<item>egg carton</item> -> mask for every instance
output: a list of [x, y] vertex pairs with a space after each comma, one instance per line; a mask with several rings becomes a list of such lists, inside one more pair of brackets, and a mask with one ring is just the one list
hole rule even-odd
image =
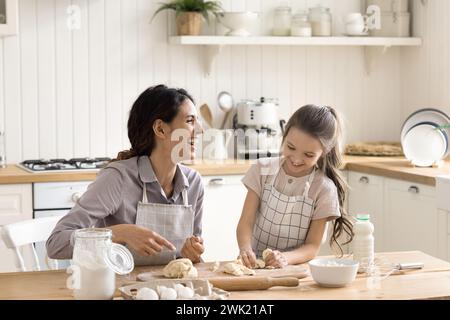
[[163, 286], [169, 288], [175, 288], [175, 284], [181, 284], [193, 290], [195, 294], [192, 299], [182, 299], [178, 298], [177, 300], [225, 300], [229, 297], [230, 293], [221, 289], [213, 287], [209, 281], [207, 280], [179, 279], [163, 279], [159, 280], [153, 280], [134, 284], [118, 288], [124, 300], [137, 300], [136, 295], [138, 290], [145, 287], [157, 291], [158, 286]]

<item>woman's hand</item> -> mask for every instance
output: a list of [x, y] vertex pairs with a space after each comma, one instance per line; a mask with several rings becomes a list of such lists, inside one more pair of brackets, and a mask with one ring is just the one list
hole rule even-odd
[[267, 256], [265, 262], [267, 267], [268, 266], [269, 266], [277, 268], [282, 268], [288, 265], [288, 263], [287, 259], [284, 254], [277, 250], [274, 250]]
[[251, 248], [244, 248], [240, 250], [240, 257], [244, 265], [249, 268], [254, 268], [256, 265], [256, 256]]
[[186, 240], [181, 251], [181, 257], [190, 259], [193, 263], [198, 263], [201, 259], [201, 255], [203, 254], [204, 250], [203, 239], [200, 237], [196, 236], [192, 236]]
[[112, 230], [113, 236], [113, 242], [126, 244], [130, 248], [137, 252], [140, 256], [149, 256], [154, 255], [162, 251], [163, 246], [172, 251], [176, 251], [175, 246], [165, 238], [153, 231], [141, 226], [130, 224], [124, 224], [110, 227], [108, 228]]

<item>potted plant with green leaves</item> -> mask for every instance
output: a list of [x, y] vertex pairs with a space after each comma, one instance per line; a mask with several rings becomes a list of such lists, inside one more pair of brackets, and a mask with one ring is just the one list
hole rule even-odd
[[178, 35], [198, 35], [200, 34], [203, 21], [203, 17], [209, 24], [209, 15], [212, 14], [217, 17], [222, 10], [220, 2], [216, 1], [192, 0], [174, 0], [168, 3], [162, 3], [155, 13], [153, 17], [163, 10], [174, 10], [176, 14], [177, 31]]

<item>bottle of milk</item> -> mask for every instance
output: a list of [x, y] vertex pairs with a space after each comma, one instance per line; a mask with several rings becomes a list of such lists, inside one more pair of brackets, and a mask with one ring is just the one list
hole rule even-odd
[[374, 225], [370, 221], [370, 214], [357, 214], [357, 221], [353, 227], [354, 234], [353, 245], [353, 260], [358, 261], [360, 264], [358, 272], [368, 272], [373, 265], [374, 259], [374, 238], [373, 234], [374, 230]]
[[94, 229], [82, 229], [75, 231], [74, 238], [75, 243], [73, 252], [72, 263], [67, 272], [72, 274], [67, 280], [67, 287], [73, 290], [75, 299], [80, 300], [107, 300], [113, 298], [115, 290], [115, 274], [129, 274], [134, 268], [134, 261], [132, 255], [128, 249], [121, 245], [112, 243], [112, 231], [108, 229]]

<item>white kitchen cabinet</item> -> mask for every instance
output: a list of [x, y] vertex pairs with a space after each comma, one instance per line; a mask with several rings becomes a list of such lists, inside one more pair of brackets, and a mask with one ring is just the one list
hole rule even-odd
[[32, 219], [32, 187], [31, 183], [29, 184], [22, 184], [4, 185], [0, 185], [0, 225], [3, 225], [21, 221], [28, 219]]
[[349, 202], [348, 213], [355, 217], [359, 213], [365, 213], [370, 214], [370, 220], [374, 225], [375, 251], [381, 252], [386, 250], [383, 246], [383, 178], [379, 176], [369, 175], [364, 173], [354, 172], [349, 172]]
[[438, 227], [438, 216], [435, 193], [435, 188], [433, 187], [410, 182], [394, 180], [385, 178], [384, 203], [384, 216], [383, 229], [384, 233], [383, 242], [383, 247], [388, 251], [398, 251], [419, 250], [434, 256], [439, 256], [438, 243], [439, 236]]
[[221, 261], [234, 260], [238, 256], [239, 252], [236, 236], [236, 229], [239, 221], [247, 191], [241, 180], [243, 175], [233, 175], [231, 176], [211, 176], [203, 177], [204, 186], [205, 188], [203, 212], [203, 236], [205, 243], [205, 252], [202, 257], [206, 261]]
[[[0, 226], [25, 220], [32, 219], [32, 184], [18, 184], [16, 185], [0, 185]], [[0, 272], [11, 272], [15, 271], [14, 254], [12, 250], [7, 249], [0, 237]]]

